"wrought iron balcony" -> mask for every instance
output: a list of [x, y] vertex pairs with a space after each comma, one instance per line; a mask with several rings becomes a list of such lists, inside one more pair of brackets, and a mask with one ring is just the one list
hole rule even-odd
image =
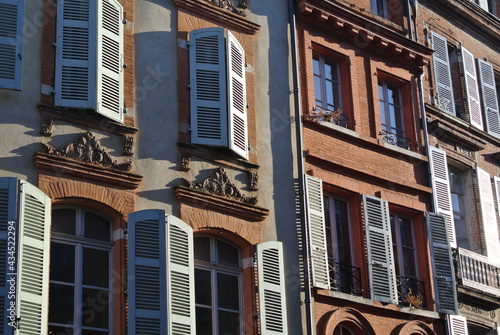
[[425, 287], [424, 282], [420, 281], [413, 277], [403, 276], [398, 276], [397, 280], [398, 300], [401, 305], [411, 306], [416, 308], [420, 308], [425, 307]]
[[487, 257], [459, 247], [454, 254], [457, 265], [457, 278], [464, 287], [467, 287], [482, 291], [500, 297], [500, 267], [490, 262]]
[[387, 143], [390, 144], [403, 148], [408, 149], [410, 148], [410, 140], [407, 138], [399, 135], [395, 133], [390, 132], [386, 130], [382, 129], [380, 135], [382, 135], [382, 140]]
[[342, 127], [347, 127], [348, 117], [344, 115], [341, 108], [337, 107], [333, 110], [326, 109], [320, 106], [315, 106], [310, 114], [308, 114], [307, 119], [316, 122], [329, 122]]
[[362, 294], [362, 290], [360, 286], [360, 268], [336, 262], [330, 262], [329, 269], [330, 267], [330, 275], [331, 289], [337, 291], [354, 295], [361, 296]]

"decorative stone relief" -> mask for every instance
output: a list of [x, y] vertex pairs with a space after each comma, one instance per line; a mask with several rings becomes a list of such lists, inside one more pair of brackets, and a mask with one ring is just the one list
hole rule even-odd
[[219, 168], [211, 174], [207, 179], [200, 183], [192, 183], [182, 177], [183, 185], [189, 188], [207, 193], [214, 194], [220, 196], [231, 198], [250, 204], [255, 205], [257, 202], [257, 198], [244, 196], [231, 181], [227, 174], [223, 168]]
[[211, 4], [227, 10], [238, 14], [246, 17], [246, 13], [245, 9], [247, 9], [247, 1], [245, 0], [239, 0], [237, 5], [233, 4], [233, 1], [229, 0], [203, 0]]
[[190, 169], [191, 158], [191, 154], [186, 152], [182, 152], [181, 154], [180, 169], [182, 171], [189, 171]]
[[127, 156], [131, 156], [133, 155], [133, 151], [134, 137], [125, 135], [124, 138], [124, 146], [123, 155]]
[[249, 186], [250, 190], [255, 191], [259, 190], [258, 189], [258, 173], [256, 172], [249, 172], [249, 181], [250, 179]]
[[130, 171], [132, 167], [132, 162], [130, 161], [118, 164], [116, 160], [113, 160], [109, 154], [104, 150], [91, 132], [87, 132], [87, 133], [61, 149], [57, 149], [47, 144], [42, 143], [42, 146], [45, 153], [52, 155], [70, 158], [84, 162], [100, 165], [104, 167], [125, 171]]
[[40, 134], [43, 136], [49, 137], [53, 135], [52, 131], [54, 123], [54, 118], [51, 116], [46, 115], [42, 115], [41, 123], [41, 127]]

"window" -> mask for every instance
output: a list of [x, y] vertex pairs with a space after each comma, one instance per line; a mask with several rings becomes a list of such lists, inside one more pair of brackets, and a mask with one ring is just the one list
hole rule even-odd
[[466, 205], [467, 203], [465, 188], [465, 173], [462, 171], [452, 166], [448, 166], [449, 174], [451, 199], [457, 246], [470, 250], [471, 246], [469, 240], [469, 234]]
[[371, 12], [386, 19], [399, 25], [403, 25], [403, 16], [405, 5], [402, 1], [398, 0], [371, 0]]
[[57, 2], [57, 12], [56, 63], [54, 97], [56, 106], [89, 109], [119, 122], [123, 122], [123, 66], [122, 62], [123, 46], [123, 10], [121, 4], [116, 0], [93, 1], [87, 0], [63, 0]]
[[393, 144], [405, 148], [409, 148], [409, 140], [403, 136], [405, 135], [401, 94], [399, 87], [395, 85], [379, 79], [378, 85], [379, 105], [383, 140], [387, 143]]
[[65, 207], [52, 210], [52, 227], [49, 298], [49, 334], [95, 334], [103, 335], [112, 333], [112, 262], [111, 221], [102, 216], [82, 207]]
[[333, 335], [354, 335], [354, 333], [347, 327], [343, 325], [340, 325], [335, 328]]
[[248, 140], [244, 49], [232, 33], [222, 28], [208, 28], [191, 31], [189, 48], [190, 68], [191, 139], [192, 143], [228, 148], [243, 158], [248, 158]]
[[243, 333], [241, 285], [241, 277], [242, 271], [239, 250], [231, 244], [221, 239], [209, 236], [194, 237], [195, 277], [196, 326], [197, 335], [234, 335]]
[[314, 91], [315, 91], [315, 104], [317, 108], [333, 111], [341, 108], [341, 93], [339, 69], [338, 63], [332, 60], [315, 53], [313, 57]]
[[23, 35], [24, 9], [24, 0], [0, 0], [0, 22], [2, 22], [2, 28], [0, 32], [0, 88], [20, 90], [22, 85], [22, 69], [23, 47], [24, 40]]

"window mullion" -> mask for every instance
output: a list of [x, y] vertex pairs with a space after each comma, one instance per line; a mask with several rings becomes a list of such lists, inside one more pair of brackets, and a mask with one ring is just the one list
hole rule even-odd
[[75, 335], [81, 335], [82, 319], [82, 310], [83, 303], [82, 299], [83, 277], [83, 244], [77, 244], [75, 249], [75, 272], [75, 289], [74, 293], [75, 301], [74, 315], [75, 331]]

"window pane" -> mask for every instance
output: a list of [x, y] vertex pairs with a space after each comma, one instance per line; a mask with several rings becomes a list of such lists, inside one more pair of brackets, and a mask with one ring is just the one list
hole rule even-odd
[[209, 262], [210, 260], [210, 238], [206, 237], [195, 237], [194, 240], [194, 258], [197, 259]]
[[82, 325], [86, 327], [104, 328], [108, 328], [109, 293], [107, 290], [89, 289], [84, 288], [82, 291], [82, 307], [81, 311], [82, 319]]
[[338, 260], [339, 262], [347, 265], [351, 265], [351, 241], [349, 228], [348, 213], [348, 205], [346, 201], [335, 199], [335, 215], [336, 229], [338, 248]]
[[91, 330], [87, 330], [83, 329], [81, 334], [84, 335], [105, 335], [109, 334], [109, 332], [99, 331]]
[[239, 329], [239, 314], [237, 313], [228, 312], [224, 311], [219, 311], [219, 335], [238, 335], [240, 334]]
[[404, 270], [405, 276], [417, 277], [415, 259], [415, 250], [416, 249], [403, 247], [403, 251], [402, 249], [403, 254]]
[[226, 265], [236, 267], [240, 268], [239, 267], [239, 256], [238, 249], [231, 245], [227, 243], [221, 241], [217, 241], [217, 246], [218, 264]]
[[319, 62], [318, 55], [314, 55], [313, 64], [313, 73], [316, 75], [320, 75], [320, 67]]
[[317, 105], [322, 105], [322, 99], [323, 101], [321, 90], [321, 78], [317, 76], [315, 76], [314, 79], [315, 101], [316, 100]]
[[410, 219], [400, 217], [399, 220], [400, 229], [401, 233], [401, 239], [402, 245], [414, 248], [414, 246], [413, 228]]
[[61, 327], [49, 326], [48, 329], [48, 334], [51, 335], [71, 335], [74, 333], [72, 328], [68, 327], [70, 326], [65, 327]]
[[196, 304], [200, 304], [208, 306], [212, 306], [212, 301], [211, 292], [212, 288], [211, 279], [211, 275], [210, 271], [206, 271], [198, 269], [195, 269], [195, 300]]
[[52, 222], [51, 231], [58, 232], [68, 234], [75, 235], [76, 231], [76, 210], [69, 208], [64, 208], [62, 209], [56, 209], [52, 211]]
[[51, 243], [50, 274], [50, 280], [65, 282], [70, 283], [75, 283], [75, 247], [72, 245], [63, 244], [59, 243]]
[[84, 237], [105, 241], [110, 241], [110, 229], [111, 229], [109, 220], [99, 215], [89, 212], [85, 212], [85, 230]]
[[74, 324], [74, 288], [71, 286], [55, 284], [51, 284], [49, 290], [50, 288], [49, 305], [49, 322], [67, 324]]
[[100, 250], [88, 248], [83, 248], [83, 284], [85, 285], [96, 286], [105, 288], [109, 288], [109, 252], [104, 250]]
[[225, 274], [217, 274], [218, 306], [220, 308], [225, 308], [235, 310], [239, 310], [239, 298], [238, 281], [238, 277]]
[[212, 327], [213, 329], [212, 320], [212, 313], [211, 309], [196, 307], [196, 334], [199, 335], [211, 335], [213, 334]]

